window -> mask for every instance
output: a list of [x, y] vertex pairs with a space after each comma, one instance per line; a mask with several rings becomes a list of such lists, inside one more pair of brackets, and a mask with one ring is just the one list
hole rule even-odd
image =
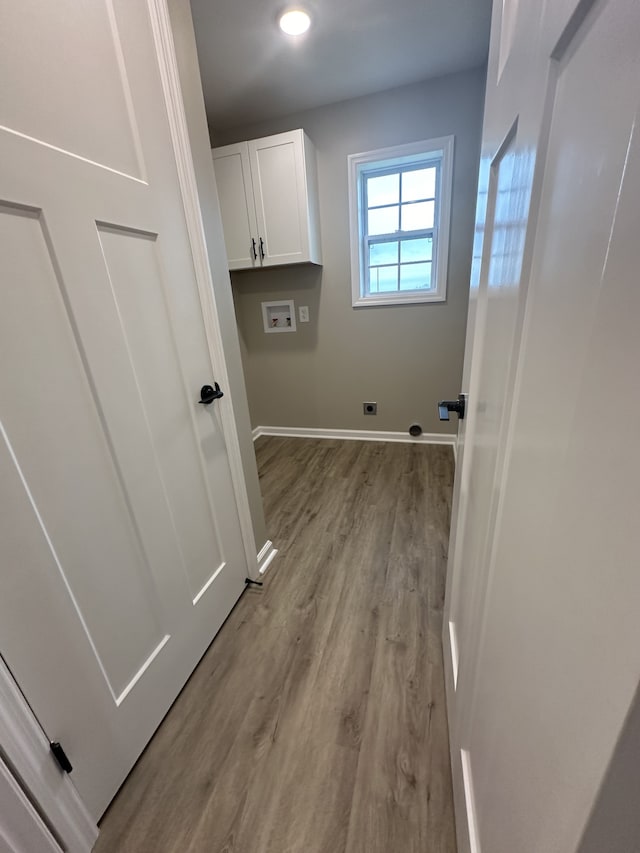
[[349, 178], [353, 306], [386, 305], [441, 301], [446, 300], [446, 288], [453, 149], [453, 136], [349, 156]]

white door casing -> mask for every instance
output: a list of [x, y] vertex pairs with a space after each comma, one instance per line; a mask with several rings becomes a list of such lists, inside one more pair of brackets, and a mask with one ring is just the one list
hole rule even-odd
[[0, 824], [0, 853], [63, 853], [63, 848], [59, 845], [8, 767], [0, 757], [0, 801], [3, 805], [3, 815]]
[[[633, 449], [640, 409], [637, 395], [624, 395], [633, 384], [640, 351], [633, 325], [640, 314], [637, 285], [640, 152], [637, 129], [640, 83], [640, 11], [634, 2], [567, 2], [541, 5], [530, 0], [494, 4], [474, 263], [478, 272], [472, 300], [465, 366], [469, 405], [464, 455], [457, 469], [446, 606], [445, 653], [458, 838], [460, 852], [575, 851], [633, 697], [640, 667], [636, 604], [640, 594], [637, 566], [638, 467]], [[616, 439], [607, 440], [613, 402], [625, 399], [624, 416], [615, 419]]]
[[[13, 792], [9, 797], [1, 797], [0, 830], [10, 837], [14, 836], [10, 827], [16, 820], [29, 839], [27, 850], [32, 853], [40, 850], [39, 841], [43, 835], [42, 846], [46, 849], [50, 840], [45, 836], [52, 835], [58, 848], [72, 853], [87, 853], [94, 845], [98, 832], [95, 821], [89, 814], [68, 775], [63, 773], [51, 758], [49, 742], [2, 659], [0, 657], [0, 739], [2, 760], [12, 780], [6, 782]], [[25, 808], [23, 796], [27, 798], [30, 807]]]
[[[0, 236], [4, 269], [0, 340], [2, 529], [3, 561], [8, 567], [0, 605], [1, 645], [8, 664], [50, 739], [61, 740], [74, 766], [72, 778], [95, 817], [102, 812], [243, 589], [248, 566], [255, 571], [255, 545], [250, 529], [230, 399], [195, 190], [164, 0], [78, 4], [69, 0], [50, 8], [31, 0], [18, 6], [4, 3], [1, 53], [2, 75], [13, 82], [0, 103]], [[219, 380], [227, 396], [209, 408], [198, 404], [200, 385]]]

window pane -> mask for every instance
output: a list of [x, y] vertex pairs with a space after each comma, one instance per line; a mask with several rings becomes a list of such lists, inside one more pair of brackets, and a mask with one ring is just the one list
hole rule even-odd
[[431, 275], [432, 263], [418, 263], [414, 264], [404, 265], [400, 267], [400, 290], [404, 291], [409, 290], [414, 290], [429, 289], [431, 286]]
[[399, 181], [400, 175], [397, 173], [367, 179], [367, 201], [368, 207], [373, 207], [383, 205], [391, 205], [399, 203]]
[[382, 208], [368, 211], [368, 235], [374, 235], [395, 233], [399, 229], [398, 220], [399, 209], [396, 205], [392, 207]]
[[398, 266], [389, 266], [387, 267], [374, 267], [370, 268], [370, 293], [398, 291]]
[[435, 198], [436, 174], [436, 167], [429, 168], [402, 173], [402, 202], [424, 199], [430, 199]]
[[370, 265], [374, 265], [393, 264], [398, 262], [398, 243], [395, 241], [370, 245], [370, 256], [369, 261]]
[[402, 230], [407, 231], [432, 228], [434, 224], [434, 201], [408, 204], [402, 206]]
[[430, 237], [424, 238], [405, 240], [401, 241], [401, 253], [400, 260], [404, 263], [412, 261], [428, 261], [432, 260], [432, 249], [433, 239]]

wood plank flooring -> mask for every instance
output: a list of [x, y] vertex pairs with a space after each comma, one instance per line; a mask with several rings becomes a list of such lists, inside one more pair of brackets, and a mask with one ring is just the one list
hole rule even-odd
[[441, 638], [453, 463], [450, 447], [262, 437], [256, 447], [269, 533], [279, 551], [260, 590], [249, 590], [243, 595], [103, 819], [96, 850], [148, 853], [452, 853], [456, 851], [444, 690]]

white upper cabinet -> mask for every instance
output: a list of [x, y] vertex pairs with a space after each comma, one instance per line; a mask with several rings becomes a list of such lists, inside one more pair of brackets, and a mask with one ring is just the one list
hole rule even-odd
[[229, 265], [231, 270], [304, 263], [321, 264], [316, 162], [315, 149], [302, 129], [212, 149]]

